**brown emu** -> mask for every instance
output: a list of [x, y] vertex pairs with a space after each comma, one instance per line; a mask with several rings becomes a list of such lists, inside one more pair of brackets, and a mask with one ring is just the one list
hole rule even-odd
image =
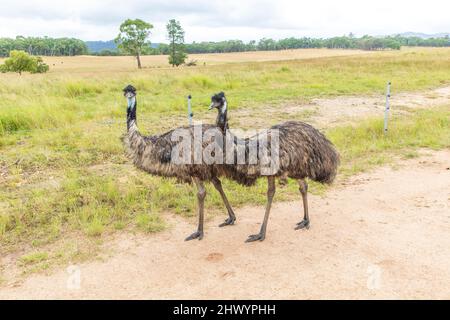
[[[160, 135], [152, 136], [144, 136], [140, 134], [136, 122], [136, 110], [137, 106], [136, 95], [136, 90], [131, 84], [123, 89], [124, 95], [128, 99], [127, 116], [127, 133], [123, 138], [123, 142], [126, 148], [128, 156], [131, 158], [135, 166], [151, 174], [166, 177], [174, 177], [183, 182], [189, 183], [194, 182], [199, 190], [197, 191], [199, 221], [197, 231], [186, 238], [186, 240], [199, 239], [203, 239], [204, 209], [204, 200], [206, 195], [206, 191], [204, 185], [204, 181], [211, 181], [220, 194], [228, 212], [229, 218], [219, 226], [235, 224], [235, 215], [222, 188], [219, 176], [227, 176], [242, 184], [247, 185], [253, 183], [254, 179], [235, 174], [231, 167], [226, 170], [221, 165], [207, 164], [203, 161], [199, 163], [192, 161], [179, 164], [173, 162], [172, 155], [173, 149], [179, 146], [180, 140], [173, 139], [175, 129]], [[216, 125], [201, 125], [200, 128], [202, 134], [209, 129], [217, 129]], [[177, 128], [184, 129], [193, 137], [196, 126]], [[208, 146], [204, 144], [202, 148]]]
[[[262, 176], [267, 176], [268, 182], [267, 203], [263, 222], [259, 234], [250, 235], [246, 242], [264, 240], [271, 206], [275, 190], [275, 177], [281, 178], [290, 177], [298, 180], [300, 192], [303, 200], [304, 214], [303, 220], [298, 223], [296, 229], [309, 228], [310, 222], [308, 211], [307, 192], [308, 186], [306, 178], [322, 183], [331, 184], [335, 178], [339, 161], [339, 155], [331, 142], [321, 133], [310, 125], [302, 122], [290, 121], [271, 127], [266, 133], [268, 143], [260, 147], [266, 148], [267, 154], [278, 158], [277, 165], [273, 171], [268, 174], [262, 172], [262, 158], [258, 158], [256, 163], [250, 163], [248, 158], [250, 146], [258, 143], [258, 136], [242, 139], [232, 135], [228, 127], [227, 110], [227, 101], [223, 92], [212, 96], [210, 109], [217, 108], [219, 113], [215, 124], [231, 137], [234, 159], [236, 159], [236, 153], [240, 146], [244, 146], [245, 158], [245, 164], [234, 164], [238, 175], [243, 175], [252, 179], [256, 179]], [[271, 143], [275, 143], [275, 137], [277, 137], [277, 149], [274, 154], [270, 147]]]

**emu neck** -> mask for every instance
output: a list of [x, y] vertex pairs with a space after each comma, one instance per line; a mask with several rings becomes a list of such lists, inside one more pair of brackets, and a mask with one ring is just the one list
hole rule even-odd
[[135, 97], [128, 100], [127, 117], [127, 135], [125, 135], [125, 139], [123, 141], [127, 149], [128, 155], [132, 158], [134, 163], [139, 167], [143, 166], [141, 157], [142, 155], [142, 151], [147, 145], [144, 137], [140, 133], [137, 126], [136, 121], [136, 110], [137, 106], [136, 99]]
[[127, 117], [127, 124], [128, 140], [130, 141], [130, 145], [131, 149], [133, 149], [138, 146], [145, 143], [143, 136], [141, 135], [137, 126], [136, 119], [136, 112], [137, 106], [136, 97], [134, 97], [128, 100]]
[[134, 98], [128, 99], [127, 118], [127, 129], [129, 133], [139, 130], [137, 129], [136, 118], [136, 114], [137, 104], [136, 97], [132, 97]]
[[222, 107], [218, 109], [218, 115], [216, 120], [216, 124], [221, 130], [225, 132], [228, 128], [229, 129], [228, 125], [227, 112], [227, 104], [226, 101]]

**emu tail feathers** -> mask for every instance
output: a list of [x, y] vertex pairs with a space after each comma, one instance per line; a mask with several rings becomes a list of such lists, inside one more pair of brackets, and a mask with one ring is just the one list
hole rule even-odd
[[339, 154], [333, 145], [330, 141], [326, 140], [326, 145], [319, 149], [321, 154], [316, 155], [321, 160], [312, 165], [311, 171], [308, 177], [313, 180], [317, 182], [329, 184], [333, 182], [335, 178], [337, 173], [337, 169], [340, 163], [340, 158]]

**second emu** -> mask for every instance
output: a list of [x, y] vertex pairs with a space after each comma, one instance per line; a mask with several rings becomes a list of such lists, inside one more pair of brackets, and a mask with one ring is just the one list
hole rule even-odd
[[[248, 237], [247, 242], [265, 239], [268, 220], [272, 202], [275, 192], [275, 178], [285, 179], [289, 177], [297, 180], [303, 201], [304, 215], [303, 220], [297, 224], [296, 229], [309, 228], [310, 224], [307, 196], [308, 185], [305, 179], [307, 178], [322, 183], [331, 184], [336, 176], [339, 159], [339, 155], [331, 142], [320, 132], [309, 124], [297, 121], [290, 121], [273, 126], [267, 131], [268, 142], [277, 130], [279, 145], [278, 155], [279, 163], [277, 170], [269, 175], [261, 173], [261, 159], [257, 158], [257, 163], [248, 163], [249, 146], [258, 143], [257, 136], [241, 139], [233, 135], [229, 129], [227, 114], [227, 102], [224, 92], [212, 95], [210, 109], [216, 108], [218, 112], [216, 124], [226, 134], [231, 135], [233, 153], [237, 150], [239, 146], [244, 146], [246, 158], [244, 164], [229, 164], [234, 167], [237, 174], [252, 179], [267, 176], [268, 182], [267, 201], [263, 223], [259, 233]], [[269, 155], [271, 150], [266, 150]], [[265, 148], [270, 149], [268, 144]]]

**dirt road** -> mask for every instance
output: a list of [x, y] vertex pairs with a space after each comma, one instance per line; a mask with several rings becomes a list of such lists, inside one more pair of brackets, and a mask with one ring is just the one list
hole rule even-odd
[[450, 298], [450, 151], [428, 152], [420, 158], [404, 161], [399, 168], [380, 168], [373, 172], [359, 175], [328, 192], [324, 197], [310, 196], [311, 230], [294, 231], [295, 223], [301, 220], [301, 201], [275, 204], [270, 218], [267, 238], [264, 242], [244, 243], [248, 235], [258, 232], [263, 213], [263, 207], [246, 207], [236, 210], [238, 221], [237, 225], [225, 228], [216, 227], [225, 216], [207, 222], [205, 240], [184, 242], [183, 238], [195, 229], [195, 221], [171, 219], [171, 228], [157, 235], [139, 236], [122, 235], [109, 245], [115, 249], [115, 254], [105, 261], [82, 264], [53, 274], [31, 276], [18, 287], [3, 287], [0, 291], [0, 299], [35, 298], [97, 298], [166, 299], [170, 298], [243, 299], [388, 298]]

